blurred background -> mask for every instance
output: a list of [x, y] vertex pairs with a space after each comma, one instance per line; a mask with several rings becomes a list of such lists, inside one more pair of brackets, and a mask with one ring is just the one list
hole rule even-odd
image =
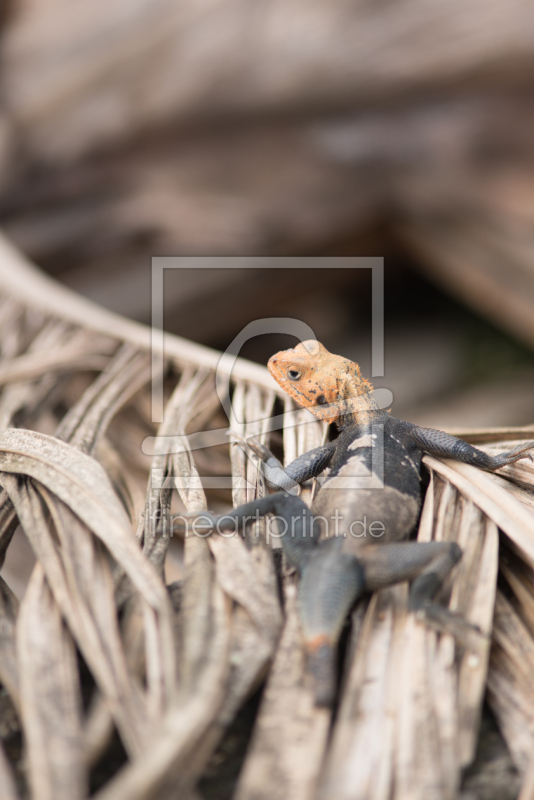
[[[534, 424], [534, 3], [523, 0], [182, 0], [0, 0], [0, 227], [27, 256], [61, 282], [107, 308], [144, 323], [150, 324], [152, 256], [332, 256], [331, 269], [169, 269], [165, 276], [165, 324], [168, 331], [223, 351], [246, 324], [262, 317], [290, 316], [305, 321], [330, 351], [357, 360], [368, 377], [371, 365], [371, 271], [336, 269], [334, 256], [383, 256], [385, 260], [385, 377], [373, 382], [394, 392], [394, 415], [424, 425], [452, 430]], [[20, 598], [33, 565], [32, 550], [20, 533], [8, 552], [3, 575]], [[519, 780], [502, 745], [486, 746], [488, 763], [502, 759], [503, 781], [487, 770], [494, 797], [514, 796]], [[264, 365], [271, 353], [296, 343], [284, 337], [267, 336], [248, 341], [241, 354]], [[219, 752], [207, 770], [203, 794], [219, 798], [226, 755]], [[133, 453], [132, 419], [113, 429], [136, 469], [141, 453]], [[168, 583], [182, 575], [181, 551], [175, 539], [167, 563]]]
[[[13, 0], [4, 4], [1, 20], [0, 226], [28, 256], [62, 282], [106, 307], [143, 322], [150, 322], [150, 258], [157, 255], [219, 256], [376, 255], [385, 257], [386, 374], [380, 383], [394, 391], [394, 414], [422, 424], [457, 428], [534, 423], [534, 8], [528, 0], [399, 0], [395, 3], [363, 0], [300, 1], [214, 0]], [[192, 340], [223, 350], [248, 321], [267, 316], [291, 316], [307, 321], [329, 350], [355, 359], [370, 374], [370, 272], [328, 270], [176, 270], [165, 277], [166, 328]], [[263, 363], [273, 352], [294, 342], [264, 337], [248, 343], [242, 355]]]

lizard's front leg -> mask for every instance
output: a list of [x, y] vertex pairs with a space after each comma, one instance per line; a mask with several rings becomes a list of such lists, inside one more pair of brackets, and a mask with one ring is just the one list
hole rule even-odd
[[464, 441], [447, 433], [435, 429], [411, 426], [410, 433], [413, 440], [423, 451], [435, 456], [454, 459], [488, 471], [493, 471], [503, 466], [513, 463], [522, 458], [528, 457], [533, 460], [529, 452], [534, 449], [534, 442], [529, 442], [496, 456], [490, 455], [476, 448]]
[[302, 455], [285, 467], [281, 463], [266, 446], [262, 444], [254, 437], [243, 442], [262, 460], [263, 472], [268, 488], [273, 491], [280, 489], [288, 491], [309, 480], [318, 476], [329, 464], [337, 447], [335, 442], [325, 444]]

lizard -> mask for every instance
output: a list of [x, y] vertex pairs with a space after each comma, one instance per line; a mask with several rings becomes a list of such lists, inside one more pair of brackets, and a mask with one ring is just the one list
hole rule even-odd
[[[362, 377], [358, 364], [328, 351], [321, 343], [311, 339], [272, 356], [267, 367], [276, 381], [299, 405], [310, 410], [316, 418], [338, 425], [338, 438], [308, 452], [283, 467], [266, 446], [253, 439], [246, 443], [260, 459], [270, 494], [235, 508], [230, 517], [211, 517], [211, 526], [220, 531], [234, 529], [258, 515], [275, 514], [281, 533], [281, 541], [287, 560], [299, 573], [298, 605], [308, 667], [312, 674], [316, 706], [332, 706], [336, 695], [336, 647], [346, 616], [362, 594], [406, 581], [410, 582], [408, 610], [427, 623], [461, 637], [472, 626], [434, 600], [448, 575], [462, 556], [461, 548], [455, 542], [418, 542], [408, 540], [418, 521], [422, 499], [422, 454], [455, 459], [491, 472], [528, 455], [534, 445], [531, 441], [494, 457], [447, 433], [398, 420], [377, 405], [371, 383]], [[330, 471], [309, 508], [296, 493], [297, 486], [320, 475], [328, 466]]]

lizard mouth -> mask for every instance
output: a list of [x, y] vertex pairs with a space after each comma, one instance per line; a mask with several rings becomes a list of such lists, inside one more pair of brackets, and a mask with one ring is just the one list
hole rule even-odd
[[267, 364], [268, 369], [271, 374], [275, 372], [277, 373], [279, 370], [277, 364], [277, 360], [274, 356], [269, 359], [269, 360]]

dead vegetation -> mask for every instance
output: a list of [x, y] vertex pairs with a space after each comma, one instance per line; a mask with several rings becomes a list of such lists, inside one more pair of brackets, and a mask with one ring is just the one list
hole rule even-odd
[[[248, 539], [192, 536], [185, 540], [182, 580], [166, 587], [165, 562], [171, 538], [153, 523], [168, 509], [204, 510], [208, 503], [195, 464], [196, 451], [174, 446], [144, 462], [129, 455], [155, 429], [150, 413], [149, 330], [90, 305], [38, 274], [3, 242], [0, 270], [1, 416], [5, 428], [0, 435], [0, 540], [3, 557], [19, 524], [30, 542], [36, 561], [21, 607], [5, 579], [1, 591], [0, 679], [14, 707], [23, 738], [23, 753], [14, 758], [8, 735], [0, 752], [1, 797], [74, 800], [92, 795], [99, 800], [199, 797], [196, 787], [238, 711], [264, 681], [265, 686], [234, 794], [236, 798], [448, 798], [458, 797], [462, 771], [474, 758], [485, 691], [526, 788], [532, 779], [531, 754], [534, 748], [534, 695], [530, 665], [534, 662], [534, 500], [534, 467], [527, 460], [489, 476], [465, 465], [425, 458], [430, 477], [418, 538], [457, 540], [465, 552], [449, 588], [450, 606], [489, 634], [486, 644], [471, 651], [419, 624], [407, 614], [405, 586], [378, 593], [355, 609], [345, 649], [337, 715], [315, 708], [305, 667], [295, 606], [295, 578], [281, 566], [263, 530], [252, 531]], [[218, 354], [169, 336], [163, 370], [174, 384], [158, 434], [172, 439], [221, 425], [213, 381]], [[233, 429], [242, 436], [267, 435], [277, 391], [264, 369], [239, 360], [232, 377]], [[255, 465], [235, 446], [230, 453], [234, 505], [264, 489]], [[299, 410], [303, 424], [283, 430], [284, 456], [288, 461], [321, 441], [324, 429]], [[531, 430], [471, 431], [471, 438], [493, 449], [532, 436]], [[125, 754], [103, 779], [94, 768], [112, 755], [117, 733]]]
[[[529, 2], [405, 0], [401, 3], [199, 2], [195, 0], [90, 0], [12, 0], [1, 14], [0, 135], [0, 223], [8, 238], [0, 240], [0, 549], [0, 796], [9, 800], [172, 800], [286, 800], [506, 800], [534, 798], [534, 468], [526, 460], [490, 476], [461, 465], [426, 459], [430, 479], [418, 537], [458, 540], [465, 552], [444, 600], [488, 633], [488, 645], [472, 653], [407, 617], [405, 586], [382, 592], [356, 608], [343, 640], [340, 702], [334, 717], [314, 707], [305, 671], [295, 604], [295, 582], [262, 527], [241, 538], [175, 538], [156, 524], [164, 513], [230, 507], [224, 475], [231, 475], [234, 504], [264, 490], [255, 464], [226, 442], [227, 421], [213, 388], [218, 353], [169, 334], [163, 363], [153, 361], [149, 328], [130, 320], [149, 321], [148, 259], [156, 255], [394, 255], [412, 261], [433, 281], [531, 347], [534, 342], [532, 8]], [[166, 319], [192, 341], [229, 341], [250, 319], [268, 314], [313, 318], [319, 336], [354, 338], [353, 311], [338, 300], [346, 289], [339, 276], [315, 283], [306, 297], [300, 278], [288, 272], [277, 282], [255, 270], [209, 282], [201, 275], [168, 286]], [[483, 411], [524, 420], [534, 376], [520, 372], [464, 396], [451, 412], [451, 365], [439, 350], [444, 331], [436, 326], [419, 355], [420, 371], [405, 370], [403, 388], [415, 404], [444, 391], [446, 411], [464, 422], [458, 433], [488, 449], [533, 438], [534, 428], [482, 428]], [[258, 365], [238, 359], [231, 374], [232, 428], [241, 435], [269, 437], [269, 415], [294, 408]], [[485, 696], [514, 759], [499, 777], [487, 760], [484, 794], [478, 795], [463, 771], [474, 756]], [[287, 424], [276, 443], [287, 461], [322, 441], [322, 427], [297, 411], [298, 427]], [[76, 290], [125, 315], [117, 317], [50, 281], [23, 261], [11, 243]], [[165, 414], [154, 422], [151, 376], [163, 375]], [[218, 430], [217, 447], [193, 450], [194, 433]], [[17, 555], [33, 568], [26, 591], [16, 568]], [[181, 447], [152, 448], [154, 435]]]

